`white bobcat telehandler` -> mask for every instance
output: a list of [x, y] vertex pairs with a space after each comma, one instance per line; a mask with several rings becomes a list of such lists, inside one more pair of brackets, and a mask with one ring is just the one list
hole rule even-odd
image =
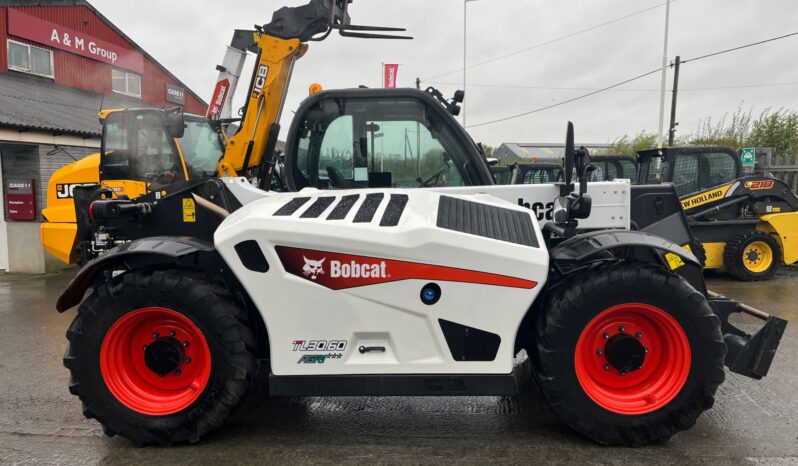
[[[365, 156], [346, 181], [332, 161], [324, 172], [310, 162], [328, 114], [316, 111], [296, 133], [309, 141], [290, 170], [311, 184], [294, 193], [273, 193], [256, 188], [247, 177], [226, 176], [248, 168], [250, 158], [271, 153], [290, 68], [279, 67], [279, 77], [257, 70], [250, 85], [251, 104], [268, 110], [254, 122], [245, 110], [242, 138], [231, 140], [242, 157], [238, 164], [223, 159], [217, 177], [174, 184], [133, 200], [96, 196], [103, 188], [76, 188], [75, 202], [79, 236], [94, 248], [100, 235], [109, 247], [87, 262], [57, 301], [59, 312], [81, 304], [69, 331], [64, 364], [71, 371], [70, 391], [83, 401], [85, 415], [100, 422], [108, 435], [122, 435], [137, 444], [193, 442], [220, 425], [245, 396], [260, 363], [268, 371], [271, 396], [434, 395], [515, 395], [514, 356], [526, 349], [537, 381], [551, 407], [570, 427], [601, 444], [642, 445], [662, 440], [692, 426], [700, 414], [712, 406], [715, 392], [724, 379], [724, 363], [732, 371], [754, 378], [766, 376], [787, 322], [707, 290], [697, 258], [678, 244], [630, 227], [630, 187], [627, 181], [588, 183], [591, 167], [586, 150], [574, 148], [573, 125], [568, 125], [564, 184], [520, 186], [438, 186], [438, 180], [488, 171], [485, 167], [456, 161], [456, 153], [447, 155], [454, 169], [417, 182], [422, 189], [393, 188], [360, 137], [352, 149]], [[350, 25], [346, 0], [312, 0], [307, 6], [281, 9], [261, 31], [293, 64], [308, 40], [324, 38], [335, 28], [347, 35], [373, 36], [362, 31], [382, 29]], [[457, 127], [451, 115], [430, 107], [417, 123], [448, 145], [447, 128]], [[729, 324], [728, 316], [739, 311], [767, 321], [761, 330], [750, 336]], [[546, 216], [522, 205], [512, 189], [523, 189], [525, 198], [552, 203]], [[386, 104], [377, 98], [353, 104], [353, 119]], [[268, 186], [269, 167], [261, 162], [257, 185]], [[316, 184], [322, 174], [340, 190], [320, 190]], [[394, 101], [414, 103], [397, 90]]]

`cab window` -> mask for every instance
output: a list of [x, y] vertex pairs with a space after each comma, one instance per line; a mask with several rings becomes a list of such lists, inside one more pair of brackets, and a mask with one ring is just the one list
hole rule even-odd
[[218, 163], [224, 154], [224, 149], [218, 135], [210, 125], [206, 119], [194, 119], [186, 118], [185, 135], [179, 140], [180, 146], [190, 178], [198, 178], [210, 176], [216, 173]]
[[400, 99], [392, 98], [325, 99], [314, 105], [303, 116], [298, 137], [296, 163], [293, 174], [297, 188], [314, 187], [320, 189], [345, 189], [375, 187], [424, 187], [461, 186], [478, 176], [467, 157], [468, 152], [444, 118], [427, 108], [423, 102], [410, 98]]
[[533, 168], [528, 170], [524, 173], [523, 184], [542, 184], [559, 182], [563, 181], [563, 170], [558, 167], [541, 167], [537, 168]]
[[101, 174], [103, 180], [127, 180], [155, 182], [160, 186], [184, 179], [182, 165], [175, 151], [174, 146], [165, 129], [162, 119], [154, 112], [141, 113], [115, 112], [106, 117], [103, 134], [103, 150], [101, 160]]
[[673, 180], [672, 181], [676, 191], [679, 196], [699, 191], [699, 178], [698, 174], [699, 158], [698, 154], [683, 154], [676, 157], [674, 164]]
[[727, 183], [737, 178], [737, 166], [732, 155], [727, 153], [720, 152], [716, 153], [709, 153], [703, 154], [703, 160], [706, 165], [705, 174], [702, 178], [701, 189], [709, 188]]

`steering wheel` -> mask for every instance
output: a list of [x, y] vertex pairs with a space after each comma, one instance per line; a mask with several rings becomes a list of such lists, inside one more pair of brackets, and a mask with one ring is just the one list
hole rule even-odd
[[430, 187], [437, 186], [441, 178], [444, 174], [448, 172], [448, 167], [443, 169], [442, 169], [437, 172], [427, 179], [425, 180], [419, 177], [415, 180], [419, 183], [419, 187]]
[[166, 171], [156, 174], [154, 173], [145, 175], [145, 180], [151, 179], [150, 184], [150, 190], [155, 191], [163, 188], [169, 185], [177, 179], [177, 175], [172, 171]]

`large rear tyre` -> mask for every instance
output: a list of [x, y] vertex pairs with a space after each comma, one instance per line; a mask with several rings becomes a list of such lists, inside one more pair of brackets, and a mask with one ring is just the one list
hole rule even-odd
[[596, 266], [566, 279], [552, 290], [538, 315], [536, 330], [537, 351], [533, 351], [532, 359], [539, 385], [554, 411], [573, 429], [601, 444], [637, 446], [667, 440], [675, 433], [691, 427], [702, 412], [713, 405], [715, 391], [724, 379], [723, 363], [726, 350], [718, 318], [711, 310], [704, 296], [678, 276], [653, 265], [634, 263], [620, 263]]
[[255, 338], [246, 318], [246, 313], [233, 299], [225, 287], [200, 274], [177, 270], [129, 272], [101, 286], [83, 302], [67, 334], [69, 344], [63, 363], [71, 371], [70, 392], [82, 399], [84, 415], [101, 423], [106, 434], [126, 437], [136, 445], [196, 442], [204, 434], [221, 425], [233, 409], [240, 403], [250, 384], [255, 370]]
[[758, 281], [770, 279], [775, 273], [781, 261], [782, 254], [778, 243], [770, 234], [760, 231], [753, 230], [732, 236], [727, 242], [724, 251], [724, 264], [728, 272], [737, 279], [745, 281]]

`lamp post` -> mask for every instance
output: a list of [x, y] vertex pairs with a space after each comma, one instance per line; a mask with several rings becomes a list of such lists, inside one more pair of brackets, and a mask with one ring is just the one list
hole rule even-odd
[[[469, 2], [478, 1], [476, 0], [464, 0], [464, 27], [463, 56], [463, 91], [466, 91], [467, 63], [467, 5]], [[466, 125], [466, 101], [464, 100], [462, 107], [463, 123], [463, 127], [467, 126]]]
[[668, 46], [669, 21], [670, 7], [671, 0], [666, 0], [666, 10], [665, 25], [664, 42], [662, 62], [661, 89], [660, 98], [659, 129], [657, 139], [657, 147], [662, 149], [663, 145], [664, 110], [665, 102], [667, 64], [668, 64], [667, 58]]

